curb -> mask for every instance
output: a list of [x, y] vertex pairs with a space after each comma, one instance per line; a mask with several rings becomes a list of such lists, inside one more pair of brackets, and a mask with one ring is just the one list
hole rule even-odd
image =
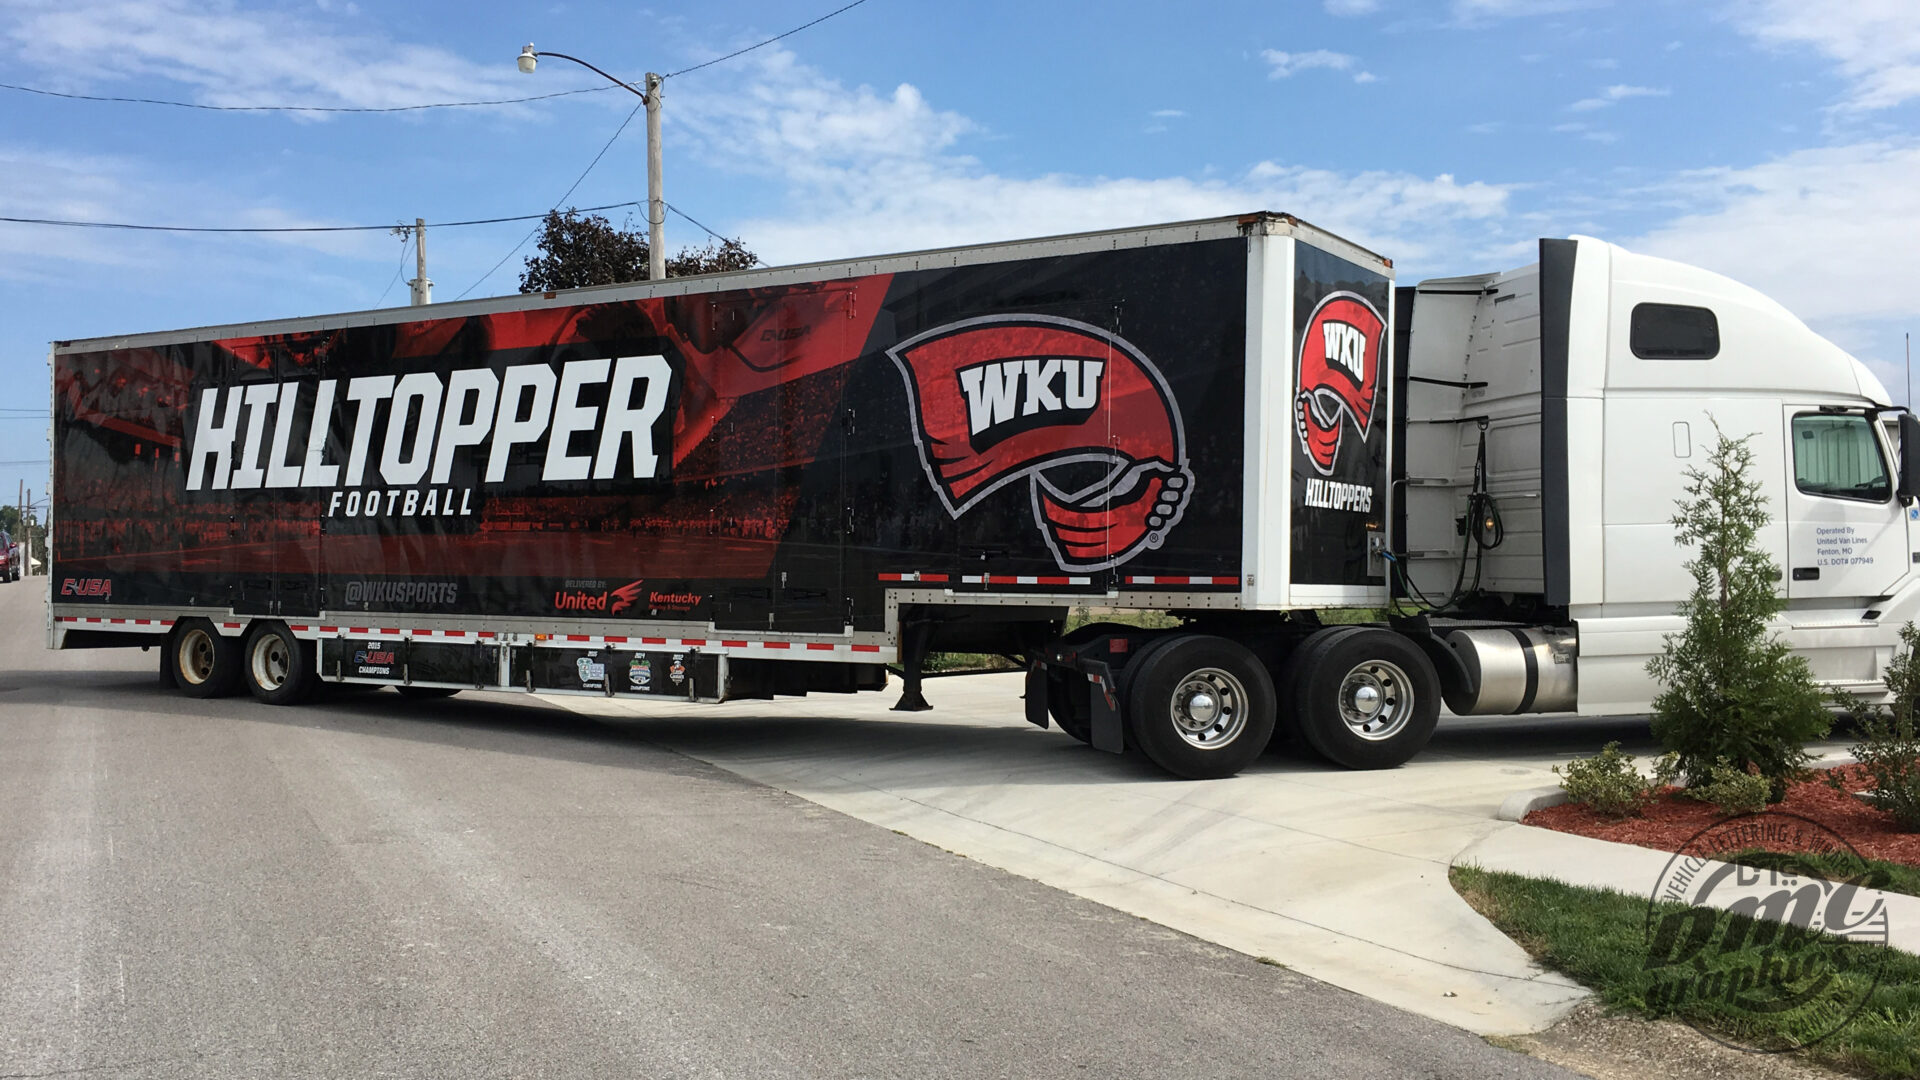
[[1566, 803], [1570, 799], [1564, 789], [1554, 786], [1526, 790], [1514, 793], [1504, 800], [1495, 815], [1499, 821], [1520, 822], [1532, 811]]

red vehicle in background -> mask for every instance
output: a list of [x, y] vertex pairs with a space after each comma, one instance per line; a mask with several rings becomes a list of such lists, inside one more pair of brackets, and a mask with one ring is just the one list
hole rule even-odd
[[21, 576], [24, 554], [16, 548], [9, 535], [0, 529], [0, 582], [18, 581]]

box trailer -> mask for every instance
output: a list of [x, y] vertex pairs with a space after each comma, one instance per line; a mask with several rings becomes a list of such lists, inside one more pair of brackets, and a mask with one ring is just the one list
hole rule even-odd
[[[1778, 627], [1834, 686], [1875, 693], [1900, 623], [1914, 614], [1912, 468], [1892, 468], [1920, 439], [1867, 370], [1767, 299], [1725, 278], [1583, 238], [1541, 241], [1539, 262], [1515, 271], [1395, 288], [1391, 261], [1289, 216], [1264, 213], [1138, 229], [410, 308], [55, 343], [50, 646], [163, 645], [163, 675], [186, 694], [298, 702], [320, 681], [387, 684], [414, 696], [472, 689], [705, 701], [882, 689], [890, 665], [906, 676], [902, 707], [924, 707], [919, 676], [931, 650], [998, 652], [1026, 668], [1025, 717], [1111, 752], [1133, 747], [1180, 777], [1231, 776], [1283, 729], [1348, 767], [1392, 767], [1420, 751], [1445, 703], [1464, 714], [1641, 711], [1655, 693], [1644, 672], [1689, 585], [1666, 520], [1713, 424], [1756, 439], [1790, 603]], [[1076, 607], [1173, 613], [1177, 630], [1098, 623], [1062, 633]], [[1371, 624], [1323, 625], [1320, 612], [1391, 609]]]

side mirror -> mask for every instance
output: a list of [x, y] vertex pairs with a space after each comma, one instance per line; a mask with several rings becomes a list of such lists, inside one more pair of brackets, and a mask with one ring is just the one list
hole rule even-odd
[[1900, 469], [1897, 491], [1903, 504], [1911, 504], [1920, 494], [1920, 418], [1909, 412], [1899, 415], [1900, 441], [1899, 453]]

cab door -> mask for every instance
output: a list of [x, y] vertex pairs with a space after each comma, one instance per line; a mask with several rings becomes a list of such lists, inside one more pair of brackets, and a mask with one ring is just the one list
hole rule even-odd
[[1787, 593], [1789, 600], [1835, 597], [1871, 598], [1890, 594], [1908, 571], [1910, 560], [1906, 509], [1898, 503], [1888, 452], [1875, 423], [1862, 412], [1824, 411], [1818, 407], [1787, 406], [1785, 424], [1790, 444], [1785, 514], [1788, 526]]

